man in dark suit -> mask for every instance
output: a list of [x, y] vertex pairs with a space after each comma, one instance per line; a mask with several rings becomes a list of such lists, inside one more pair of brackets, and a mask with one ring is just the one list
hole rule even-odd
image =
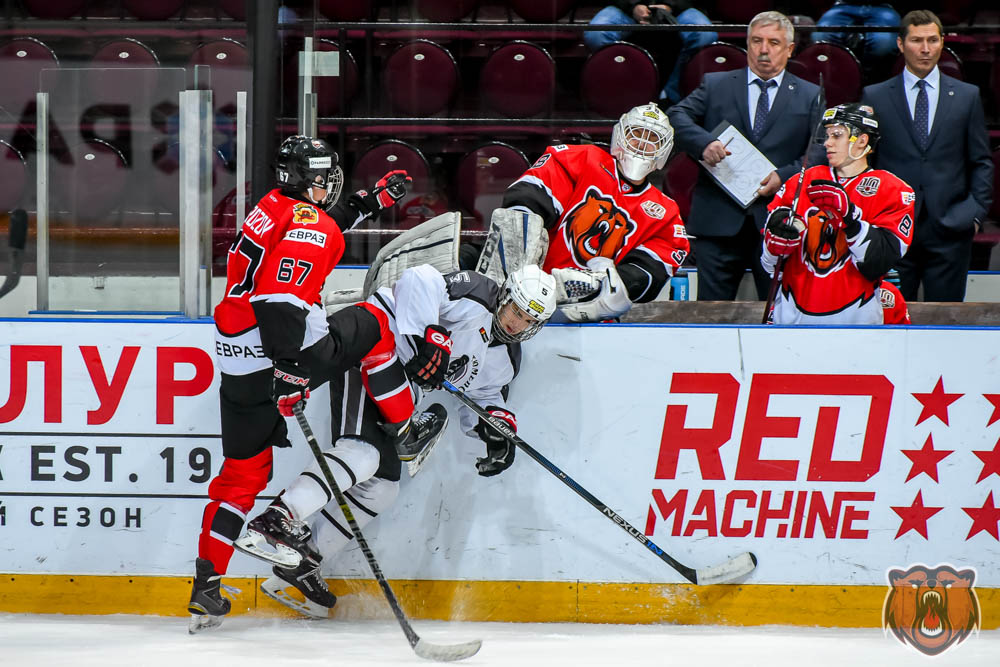
[[909, 250], [899, 263], [900, 291], [908, 302], [916, 299], [919, 286], [923, 282], [925, 301], [964, 301], [973, 238], [991, 204], [993, 170], [979, 89], [941, 73], [937, 66], [943, 45], [941, 21], [934, 13], [918, 9], [903, 16], [897, 44], [905, 59], [905, 71], [891, 79], [865, 88], [863, 100], [877, 110], [883, 119], [883, 131], [876, 162], [878, 168], [890, 171], [908, 183], [916, 193], [916, 220], [914, 238]]
[[760, 264], [762, 230], [766, 217], [766, 207], [779, 187], [800, 169], [802, 157], [812, 144], [810, 164], [823, 163], [825, 155], [821, 145], [811, 143], [822, 110], [817, 101], [818, 87], [787, 72], [785, 67], [794, 47], [794, 29], [788, 18], [781, 13], [769, 11], [754, 16], [748, 27], [748, 68], [733, 71], [706, 74], [699, 88], [667, 112], [674, 129], [676, 145], [694, 158], [715, 166], [730, 153], [712, 133], [720, 123], [726, 120], [752, 142], [777, 168], [760, 182], [759, 197], [746, 209], [742, 208], [703, 169], [693, 193], [691, 211], [686, 224], [688, 232], [694, 236], [693, 245], [698, 270], [697, 296], [698, 300], [733, 300], [747, 268], [752, 269], [759, 299], [766, 299], [770, 278]]

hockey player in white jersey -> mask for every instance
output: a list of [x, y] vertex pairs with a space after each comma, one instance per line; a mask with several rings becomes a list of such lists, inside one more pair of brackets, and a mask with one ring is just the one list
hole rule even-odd
[[[438, 387], [445, 378], [494, 415], [504, 420], [516, 431], [516, 419], [505, 403], [505, 389], [518, 372], [521, 342], [533, 336], [556, 311], [556, 286], [553, 277], [532, 264], [512, 272], [502, 287], [478, 272], [460, 271], [445, 275], [427, 264], [405, 269], [392, 287], [380, 287], [362, 306], [382, 314], [389, 330], [383, 340], [394, 339], [394, 355], [402, 362], [412, 383], [400, 388], [364, 386], [359, 368], [350, 369], [340, 381], [333, 379], [330, 386], [334, 446], [323, 453], [361, 528], [390, 506], [398, 494], [401, 464], [397, 451], [379, 423], [379, 415], [370, 392], [412, 391], [417, 405], [423, 393]], [[321, 559], [339, 553], [354, 537], [316, 462], [311, 464], [261, 515], [249, 523], [247, 532], [234, 543], [239, 550], [273, 563], [273, 575], [261, 585], [263, 592], [283, 604], [312, 617], [326, 617], [336, 601], [320, 574]], [[515, 447], [464, 406], [460, 413], [462, 431], [485, 442], [486, 455], [476, 460], [479, 475], [495, 476], [513, 463]], [[441, 419], [444, 409], [437, 403], [422, 413], [426, 418]], [[284, 546], [272, 552], [259, 547], [264, 541]], [[286, 593], [290, 586], [299, 589], [305, 602]], [[388, 355], [385, 364], [395, 363]]]

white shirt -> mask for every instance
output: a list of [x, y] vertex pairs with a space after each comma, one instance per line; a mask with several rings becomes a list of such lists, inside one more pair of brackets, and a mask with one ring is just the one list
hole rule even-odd
[[[928, 83], [925, 87], [928, 99], [928, 133], [932, 129], [938, 103], [940, 91], [940, 71], [936, 64], [931, 72], [923, 79]], [[911, 119], [914, 117], [916, 100], [919, 90], [917, 83], [919, 78], [908, 69], [904, 67], [903, 72], [903, 79], [904, 89]]]
[[[761, 93], [760, 87], [752, 82], [760, 78], [748, 67], [746, 69], [747, 75], [749, 114], [750, 127], [753, 128], [756, 112], [757, 103]], [[776, 95], [781, 86], [785, 70], [784, 69], [774, 77], [768, 81], [775, 81], [777, 86], [768, 86], [766, 89], [768, 97], [768, 109], [771, 110]]]

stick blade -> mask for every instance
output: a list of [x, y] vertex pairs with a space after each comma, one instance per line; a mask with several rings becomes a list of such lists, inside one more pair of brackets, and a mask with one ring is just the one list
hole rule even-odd
[[475, 655], [480, 649], [482, 644], [481, 640], [476, 640], [462, 644], [446, 645], [439, 645], [428, 642], [421, 638], [417, 642], [413, 648], [416, 654], [420, 657], [429, 660], [445, 662], [458, 661]]
[[756, 568], [757, 562], [756, 556], [749, 552], [745, 552], [719, 565], [700, 569], [696, 571], [696, 584], [701, 585], [721, 584], [740, 579], [750, 574]]

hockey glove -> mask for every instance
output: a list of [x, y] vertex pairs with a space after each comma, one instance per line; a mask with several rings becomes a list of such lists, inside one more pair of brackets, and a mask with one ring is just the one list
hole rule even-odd
[[[479, 475], [486, 477], [497, 475], [511, 466], [514, 459], [516, 447], [511, 440], [500, 433], [484, 419], [480, 418], [475, 430], [479, 438], [486, 444], [487, 456], [482, 458], [477, 458], [476, 466]], [[487, 406], [486, 410], [497, 422], [499, 426], [512, 435], [516, 434], [517, 426], [514, 414], [505, 409], [494, 406]]]
[[443, 327], [432, 324], [425, 328], [424, 337], [416, 341], [417, 352], [414, 356], [404, 367], [408, 377], [424, 388], [431, 389], [438, 388], [445, 378], [449, 363], [452, 349], [452, 340], [448, 331]]
[[801, 236], [805, 226], [797, 216], [793, 216], [790, 207], [778, 207], [772, 211], [768, 218], [764, 235], [764, 245], [767, 251], [777, 257], [790, 255], [796, 252], [801, 243]]
[[391, 207], [406, 196], [408, 190], [412, 185], [413, 180], [405, 170], [396, 170], [387, 173], [377, 182], [371, 192], [361, 196], [369, 208], [374, 211]]
[[305, 401], [309, 398], [310, 394], [308, 387], [309, 381], [308, 371], [294, 361], [277, 361], [273, 363], [272, 397], [280, 414], [285, 417], [293, 417], [293, 406], [300, 401], [305, 405]]
[[831, 216], [831, 221], [837, 229], [842, 228], [859, 216], [859, 212], [853, 203], [849, 200], [847, 192], [840, 184], [833, 181], [820, 179], [813, 181], [805, 188], [807, 196], [814, 205]]

